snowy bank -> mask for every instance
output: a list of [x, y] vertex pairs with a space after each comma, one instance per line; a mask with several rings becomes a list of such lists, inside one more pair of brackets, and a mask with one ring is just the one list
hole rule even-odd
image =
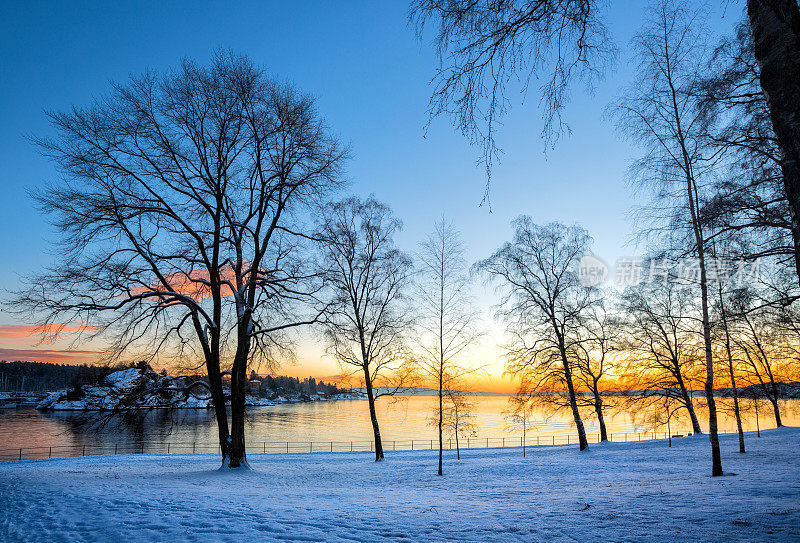
[[371, 541], [402, 538], [413, 541], [637, 541], [698, 540], [707, 541], [800, 540], [800, 427], [764, 431], [761, 438], [747, 434], [747, 454], [739, 455], [736, 435], [721, 435], [724, 468], [737, 475], [710, 478], [710, 450], [706, 437], [676, 439], [671, 449], [662, 441], [593, 445], [584, 454], [565, 446], [533, 448], [524, 459], [519, 449], [475, 449], [462, 452], [462, 461], [455, 461], [453, 451], [446, 451], [445, 477], [435, 476], [435, 451], [388, 453], [385, 463], [374, 464], [369, 453], [250, 455], [251, 471], [218, 471], [219, 459], [211, 455], [110, 456], [14, 462], [0, 465], [0, 540], [7, 542], [57, 540], [90, 541]]

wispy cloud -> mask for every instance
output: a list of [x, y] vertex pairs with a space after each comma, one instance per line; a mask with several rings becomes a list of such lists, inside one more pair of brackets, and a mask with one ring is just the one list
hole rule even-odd
[[70, 325], [62, 323], [53, 323], [45, 326], [39, 325], [0, 325], [0, 339], [23, 339], [35, 336], [42, 336], [64, 332], [73, 332], [96, 331], [100, 329], [96, 327], [85, 325]]
[[90, 363], [95, 361], [98, 356], [103, 354], [103, 351], [60, 350], [26, 349], [0, 348], [0, 360], [5, 360], [10, 361], [14, 360], [47, 362], [54, 363]]

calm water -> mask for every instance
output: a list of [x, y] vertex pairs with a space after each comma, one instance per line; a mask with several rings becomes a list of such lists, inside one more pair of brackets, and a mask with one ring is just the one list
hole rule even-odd
[[[16, 459], [23, 447], [23, 458], [78, 455], [89, 454], [135, 452], [211, 452], [216, 450], [216, 426], [211, 411], [184, 410], [172, 416], [156, 412], [134, 425], [111, 425], [99, 430], [86, 428], [84, 414], [70, 412], [40, 413], [32, 409], [0, 410], [0, 459]], [[334, 450], [367, 450], [371, 445], [372, 434], [366, 401], [343, 400], [338, 401], [290, 404], [250, 409], [247, 427], [248, 451], [253, 452], [290, 452]], [[378, 416], [386, 449], [428, 448], [437, 434], [429, 423], [436, 401], [431, 395], [394, 399], [382, 398], [378, 403]], [[474, 396], [476, 433], [470, 440], [469, 446], [491, 446], [518, 444], [523, 429], [507, 419], [508, 398], [501, 396]], [[551, 415], [537, 411], [528, 423], [528, 445], [575, 442], [576, 434], [568, 412]], [[664, 437], [667, 428], [652, 423], [648, 413], [617, 410], [606, 414], [606, 423], [613, 440], [648, 439], [656, 431], [656, 437]], [[783, 424], [800, 427], [800, 400], [783, 400], [780, 405]], [[719, 398], [721, 432], [735, 431], [735, 422], [727, 410], [731, 401]], [[771, 406], [762, 400], [759, 410], [759, 426], [763, 429], [775, 427]], [[747, 402], [748, 411], [745, 415], [745, 430], [756, 430], [756, 419], [751, 402]], [[598, 439], [598, 425], [587, 414], [585, 422], [590, 442]], [[671, 432], [687, 434], [690, 428], [685, 419], [672, 422]], [[704, 430], [707, 417], [701, 400], [696, 398], [697, 413]]]

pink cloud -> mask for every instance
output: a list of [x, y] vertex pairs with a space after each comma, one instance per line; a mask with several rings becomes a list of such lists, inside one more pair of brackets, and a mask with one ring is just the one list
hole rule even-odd
[[34, 361], [56, 363], [88, 363], [92, 362], [100, 355], [105, 354], [101, 351], [58, 350], [0, 348], [0, 360], [13, 361], [11, 360]]
[[73, 332], [96, 331], [100, 329], [96, 327], [85, 325], [69, 325], [62, 323], [54, 323], [46, 326], [40, 325], [0, 325], [0, 339], [22, 339], [37, 335], [44, 335], [63, 332]]

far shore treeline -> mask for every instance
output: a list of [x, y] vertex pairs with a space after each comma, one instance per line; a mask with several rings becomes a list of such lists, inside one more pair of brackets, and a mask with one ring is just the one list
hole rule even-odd
[[[101, 366], [84, 364], [74, 365], [27, 361], [0, 361], [0, 392], [50, 392], [62, 389], [68, 389], [96, 383], [100, 381], [104, 375], [127, 366]], [[319, 394], [327, 397], [348, 391], [335, 384], [317, 380], [313, 377], [301, 378], [283, 375], [261, 375], [251, 372], [249, 380], [253, 385], [253, 390], [257, 390], [259, 394], [289, 396]]]

